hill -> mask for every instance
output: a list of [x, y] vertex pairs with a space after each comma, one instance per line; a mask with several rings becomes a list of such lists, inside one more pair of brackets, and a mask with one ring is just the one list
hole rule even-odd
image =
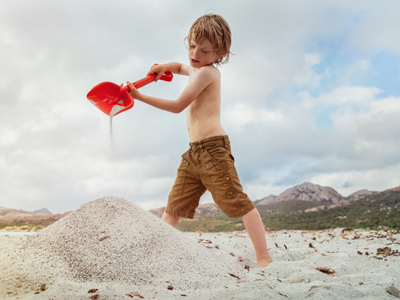
[[32, 214], [52, 214], [47, 208], [43, 208], [38, 210], [32, 211]]
[[[283, 213], [276, 213], [270, 212], [261, 215], [263, 222], [268, 230], [322, 230], [334, 228], [361, 229], [400, 229], [400, 190], [390, 190], [378, 193], [360, 198], [357, 200], [349, 201], [347, 205], [331, 205], [335, 207], [328, 209], [330, 206], [325, 209], [313, 212], [293, 212], [292, 205], [298, 208], [303, 208], [311, 202], [297, 200], [289, 200], [262, 206], [269, 207], [272, 211], [275, 205], [276, 211], [287, 211]], [[241, 230], [245, 229], [243, 224], [241, 218], [231, 219], [225, 216], [220, 217], [196, 218], [193, 220], [184, 219], [179, 223], [178, 228], [183, 231], [195, 231], [199, 230], [212, 232]]]
[[327, 201], [332, 204], [336, 204], [342, 201], [345, 201], [346, 199], [334, 189], [326, 186], [322, 186], [308, 182], [304, 182], [303, 184], [290, 188], [286, 190], [278, 196], [271, 195], [267, 197], [256, 202], [256, 204], [261, 205], [266, 205], [272, 203], [283, 201], [294, 200], [302, 200], [306, 201], [315, 202]]
[[326, 207], [332, 203], [325, 201], [315, 202], [300, 200], [286, 200], [288, 201], [283, 201], [272, 203], [265, 205], [256, 205], [257, 208], [260, 214], [279, 213], [289, 213], [305, 211], [315, 208], [320, 207]]
[[28, 231], [36, 231], [42, 229], [58, 220], [63, 217], [69, 214], [71, 212], [67, 212], [63, 214], [52, 214], [45, 208], [37, 211], [31, 212], [0, 207], [0, 229], [7, 230], [17, 231], [21, 230]]
[[[322, 186], [308, 182], [306, 182], [286, 190], [277, 196], [275, 195], [269, 195], [269, 196], [253, 202], [261, 214], [276, 213], [285, 213], [303, 211], [315, 211], [347, 205], [353, 200], [359, 199], [363, 197], [377, 193], [364, 189], [353, 193], [347, 197], [345, 197], [340, 194], [333, 188], [326, 186]], [[206, 204], [200, 204], [196, 210], [195, 215], [198, 218], [224, 216], [223, 212], [218, 207], [215, 203], [208, 203]], [[153, 209], [149, 211], [160, 218], [161, 218], [164, 211], [165, 207]]]
[[[383, 192], [364, 190], [356, 191], [345, 198], [332, 188], [306, 182], [286, 190], [278, 196], [272, 195], [253, 202], [260, 213], [267, 228], [272, 230], [289, 229], [321, 229], [338, 227], [361, 228], [384, 226], [392, 228], [400, 227], [398, 204], [400, 196], [400, 187], [389, 189]], [[191, 220], [182, 218], [177, 228], [184, 231], [194, 231], [198, 230], [209, 231], [232, 231], [245, 229], [241, 219], [228, 219], [215, 203], [200, 204], [196, 210], [195, 218]], [[53, 223], [69, 213], [59, 214], [52, 214], [45, 208], [37, 211], [31, 212], [0, 207], [0, 229], [15, 230], [39, 230]], [[148, 210], [157, 217], [162, 218], [165, 207]]]
[[400, 229], [400, 191], [384, 191], [386, 192], [376, 193], [351, 202], [347, 205], [313, 212], [303, 212], [287, 214], [270, 214], [262, 216], [263, 221], [270, 230], [290, 229], [313, 230], [320, 230], [332, 228], [378, 228], [376, 227]]

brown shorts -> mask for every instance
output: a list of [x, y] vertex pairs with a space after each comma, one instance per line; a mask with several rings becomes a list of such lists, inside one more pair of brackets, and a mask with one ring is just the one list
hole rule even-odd
[[234, 163], [234, 158], [231, 153], [230, 142], [228, 136], [215, 136], [190, 144], [189, 150], [182, 155], [182, 160], [178, 169], [176, 179], [169, 196], [167, 206], [165, 212], [171, 215], [189, 218], [193, 218], [196, 209], [199, 204], [200, 197], [204, 194], [206, 190], [210, 191], [215, 202], [226, 215], [231, 218], [241, 217], [255, 208], [252, 202], [244, 192], [239, 180]]

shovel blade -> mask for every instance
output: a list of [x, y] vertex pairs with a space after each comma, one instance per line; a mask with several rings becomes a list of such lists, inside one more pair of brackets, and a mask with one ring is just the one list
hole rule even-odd
[[90, 102], [93, 104], [103, 112], [109, 116], [114, 105], [124, 106], [125, 107], [114, 114], [116, 115], [126, 110], [131, 108], [134, 104], [134, 100], [130, 94], [126, 90], [124, 90], [118, 85], [114, 83], [110, 82], [102, 82], [97, 85], [91, 89], [87, 96]]
[[[130, 90], [129, 86], [122, 87], [114, 83], [110, 82], [102, 82], [97, 85], [91, 89], [87, 95], [87, 99], [98, 108], [106, 114], [114, 116], [133, 107], [134, 103], [134, 98], [129, 94]], [[132, 83], [135, 88], [138, 89], [154, 81], [157, 75], [152, 74]], [[173, 76], [171, 72], [165, 72], [160, 78], [160, 80], [167, 81], [172, 81]], [[117, 105], [116, 109], [112, 110], [115, 105]]]

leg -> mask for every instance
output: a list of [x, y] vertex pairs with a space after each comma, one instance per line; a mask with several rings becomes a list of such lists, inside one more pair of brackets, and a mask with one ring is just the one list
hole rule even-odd
[[249, 235], [251, 239], [256, 252], [257, 262], [256, 268], [266, 267], [269, 263], [273, 261], [267, 249], [267, 247], [264, 226], [262, 220], [257, 209], [255, 208], [249, 212], [242, 217], [243, 222]]
[[162, 221], [163, 221], [175, 228], [177, 225], [179, 221], [180, 217], [178, 216], [171, 215], [165, 212], [164, 213], [162, 217]]

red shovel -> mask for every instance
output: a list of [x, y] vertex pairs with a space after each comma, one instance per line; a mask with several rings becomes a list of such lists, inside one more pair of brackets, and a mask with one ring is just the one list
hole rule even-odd
[[[133, 107], [134, 104], [134, 100], [130, 94], [130, 87], [126, 85], [127, 86], [121, 87], [121, 86], [111, 82], [102, 82], [97, 85], [91, 89], [87, 95], [88, 100], [92, 103], [98, 108], [106, 114], [114, 116]], [[132, 83], [134, 87], [138, 89], [154, 81], [157, 75], [153, 74]], [[173, 77], [172, 72], [165, 72], [159, 79], [166, 81], [172, 81]]]

